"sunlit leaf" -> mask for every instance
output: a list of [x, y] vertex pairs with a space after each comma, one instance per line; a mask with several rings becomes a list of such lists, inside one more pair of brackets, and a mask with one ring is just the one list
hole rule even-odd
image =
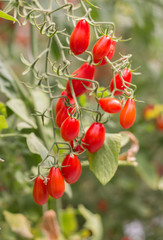
[[4, 116], [2, 115], [0, 115], [0, 132], [3, 128], [4, 129], [8, 128], [8, 125], [6, 120]]

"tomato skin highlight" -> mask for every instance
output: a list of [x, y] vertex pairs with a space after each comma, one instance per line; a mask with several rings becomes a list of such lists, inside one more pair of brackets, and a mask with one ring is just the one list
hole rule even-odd
[[77, 156], [73, 154], [69, 155], [67, 155], [64, 159], [62, 163], [62, 167], [61, 170], [64, 178], [67, 183], [72, 184], [74, 183], [80, 178], [82, 170], [81, 164]]
[[106, 36], [104, 36], [100, 38], [95, 44], [93, 48], [93, 58], [95, 62], [98, 62], [106, 56], [107, 56], [108, 53], [111, 45], [111, 41], [112, 42], [110, 37]]
[[69, 115], [64, 121], [61, 126], [61, 134], [62, 138], [66, 141], [71, 141], [77, 137], [79, 132], [80, 128], [79, 120], [77, 119], [71, 118]]
[[47, 186], [45, 184], [43, 179], [42, 179], [38, 176], [35, 180], [33, 190], [33, 198], [36, 203], [40, 205], [46, 204], [45, 203], [48, 201], [49, 195], [47, 190]]
[[[112, 42], [110, 46], [108, 54], [106, 56], [110, 61], [113, 57], [115, 52], [115, 49], [116, 41], [112, 41]], [[102, 62], [97, 66], [101, 66], [106, 64], [108, 62], [105, 60], [105, 56], [102, 60]], [[94, 57], [94, 63], [99, 63], [101, 60], [102, 59], [98, 60], [100, 59], [95, 59]]]
[[130, 128], [134, 123], [136, 118], [136, 110], [135, 103], [134, 99], [128, 98], [120, 114], [120, 123], [123, 128], [126, 129]]
[[64, 179], [61, 172], [59, 168], [52, 167], [50, 170], [49, 175], [48, 173], [48, 178], [47, 187], [49, 195], [56, 199], [60, 198], [64, 193], [65, 189], [65, 184]]
[[70, 40], [70, 48], [72, 52], [76, 55], [79, 55], [83, 53], [88, 48], [90, 40], [90, 27], [86, 20], [84, 18], [83, 20], [79, 20], [71, 35]]
[[[130, 70], [125, 68], [124, 70], [123, 68], [122, 74], [122, 78], [125, 79], [123, 80], [128, 82], [127, 84], [126, 82], [126, 86], [130, 86], [129, 85], [128, 83], [131, 83], [132, 78], [132, 74]], [[125, 86], [124, 85], [123, 87], [123, 83], [119, 74], [116, 74], [115, 77], [116, 88], [120, 90], [125, 90]], [[115, 87], [114, 84], [114, 80], [112, 79], [110, 83], [110, 89], [111, 93], [113, 91]], [[122, 91], [115, 91], [114, 95], [116, 96], [117, 95], [121, 95], [122, 93]]]
[[83, 144], [82, 144], [84, 148], [85, 148], [91, 153], [93, 153], [97, 151], [101, 148], [104, 143], [105, 139], [105, 129], [103, 124], [96, 122], [94, 122], [88, 129], [83, 140], [82, 139]]
[[[89, 63], [85, 63], [81, 65], [81, 67], [76, 70], [71, 74], [73, 75], [77, 75], [74, 77], [88, 79], [90, 80], [93, 80], [95, 69], [96, 68], [92, 65], [89, 65]], [[78, 97], [87, 91], [87, 90], [83, 85], [83, 84], [89, 87], [91, 86], [91, 82], [85, 81], [81, 80], [83, 81], [73, 79], [72, 82], [72, 83], [76, 97]], [[72, 98], [72, 95], [69, 81], [67, 81], [66, 89], [68, 96]]]
[[120, 112], [122, 108], [122, 104], [118, 99], [114, 98], [103, 98], [99, 99], [99, 104], [104, 111], [109, 113], [113, 113], [112, 114]]

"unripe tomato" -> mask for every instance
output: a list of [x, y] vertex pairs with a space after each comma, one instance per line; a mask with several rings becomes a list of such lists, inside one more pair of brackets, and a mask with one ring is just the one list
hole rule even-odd
[[99, 104], [104, 111], [110, 113], [117, 113], [121, 111], [122, 105], [122, 104], [118, 99], [114, 98], [102, 98], [100, 99], [99, 100]]
[[163, 115], [161, 115], [157, 117], [156, 122], [156, 127], [159, 131], [163, 131]]
[[[126, 87], [124, 86], [121, 78], [119, 74], [116, 74], [115, 76], [115, 80], [116, 86], [114, 86], [114, 80], [112, 79], [110, 83], [110, 89], [111, 93], [113, 91], [115, 87], [120, 90], [125, 90]], [[122, 72], [122, 75], [121, 73], [123, 80], [124, 78], [124, 81], [128, 82], [127, 84], [126, 82], [126, 86], [130, 86], [129, 85], [128, 83], [131, 83], [132, 78], [132, 74], [130, 70], [125, 68]], [[114, 95], [121, 95], [122, 93], [122, 91], [115, 91]]]
[[143, 112], [142, 115], [143, 113], [143, 118], [146, 120], [151, 120], [153, 116], [154, 108], [155, 106], [153, 104], [149, 104], [146, 106], [145, 107], [143, 110]]
[[49, 175], [48, 173], [48, 178], [47, 187], [49, 195], [50, 195], [54, 198], [56, 199], [61, 197], [64, 193], [65, 189], [65, 184], [64, 179], [61, 172], [59, 168], [52, 167], [50, 170]]
[[[56, 104], [55, 108], [55, 112], [56, 114], [62, 109], [67, 105], [65, 105], [66, 101], [65, 98], [59, 98]], [[65, 90], [63, 92], [62, 90], [61, 96], [65, 95], [66, 96], [68, 97], [71, 105], [73, 105], [75, 103], [73, 98], [70, 98]]]
[[84, 20], [79, 20], [79, 21], [73, 31], [70, 38], [70, 48], [75, 55], [78, 55], [83, 53], [88, 47], [90, 40], [90, 29], [89, 25], [86, 20], [82, 19]]
[[[115, 52], [115, 49], [116, 41], [112, 41], [110, 46], [108, 54], [106, 56], [110, 61], [113, 57]], [[104, 59], [106, 58], [103, 58], [102, 61], [98, 66], [101, 66], [106, 64], [108, 62]], [[101, 58], [100, 60], [98, 59], [94, 59], [94, 63], [96, 63], [100, 62]]]
[[62, 163], [62, 167], [61, 170], [64, 178], [67, 183], [72, 184], [74, 183], [80, 178], [82, 170], [81, 164], [79, 160], [76, 155], [70, 154], [68, 155], [64, 158], [64, 159]]
[[107, 56], [108, 53], [111, 45], [111, 41], [112, 42], [110, 37], [106, 36], [104, 36], [100, 38], [95, 44], [93, 48], [93, 56], [94, 62], [98, 62], [106, 56]]
[[93, 153], [97, 151], [101, 148], [104, 143], [105, 139], [105, 129], [103, 124], [96, 122], [94, 122], [88, 129], [86, 132], [84, 139], [82, 140], [84, 148], [85, 148], [91, 153]]
[[33, 198], [36, 203], [40, 205], [41, 205], [45, 204], [48, 200], [49, 196], [48, 192], [47, 187], [45, 184], [43, 179], [42, 179], [38, 176], [35, 180], [33, 190]]
[[[95, 69], [96, 68], [92, 65], [89, 65], [89, 63], [88, 63], [81, 64], [83, 65], [71, 74], [76, 76], [74, 77], [81, 78], [92, 80], [93, 80]], [[81, 95], [85, 92], [88, 90], [83, 86], [83, 84], [89, 87], [91, 86], [91, 82], [87, 81], [82, 81], [74, 79], [73, 78], [72, 83], [76, 97], [80, 96]], [[69, 81], [67, 81], [66, 90], [70, 98], [71, 97], [72, 97], [70, 85]]]
[[80, 128], [79, 120], [77, 119], [71, 118], [69, 115], [64, 121], [61, 126], [61, 134], [62, 138], [66, 141], [71, 141], [77, 137], [79, 132]]
[[127, 129], [131, 127], [134, 123], [136, 118], [136, 110], [135, 103], [134, 99], [128, 98], [120, 114], [120, 123], [123, 128]]

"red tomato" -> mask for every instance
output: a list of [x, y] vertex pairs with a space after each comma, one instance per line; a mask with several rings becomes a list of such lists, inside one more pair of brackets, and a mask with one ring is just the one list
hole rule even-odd
[[99, 100], [99, 104], [104, 111], [110, 113], [117, 113], [121, 111], [122, 105], [122, 104], [118, 99], [114, 98], [102, 98], [100, 99]]
[[[131, 83], [132, 78], [132, 74], [130, 70], [128, 69], [124, 69], [122, 72], [122, 77], [124, 80], [124, 81], [128, 82], [127, 84], [126, 82], [126, 86], [130, 86], [129, 85], [128, 83]], [[116, 88], [120, 90], [125, 90], [125, 85], [124, 87], [123, 84], [122, 80], [119, 74], [116, 74], [115, 77]], [[110, 91], [112, 92], [114, 89], [115, 88], [113, 78], [110, 83]], [[122, 91], [115, 91], [114, 95], [121, 95], [122, 93]]]
[[61, 134], [62, 138], [66, 141], [71, 141], [77, 137], [79, 132], [80, 128], [79, 120], [77, 119], [71, 118], [69, 115], [64, 121], [61, 126]]
[[[108, 54], [106, 56], [110, 61], [113, 57], [115, 52], [115, 49], [116, 41], [112, 41], [111, 45], [110, 46]], [[104, 59], [106, 58], [103, 58], [102, 61], [98, 66], [101, 66], [106, 64], [108, 62]], [[98, 59], [94, 59], [95, 64], [96, 63], [100, 62], [100, 60]]]
[[102, 199], [98, 201], [97, 206], [99, 212], [106, 212], [108, 208], [108, 204], [106, 200], [104, 199]]
[[50, 170], [48, 177], [47, 187], [49, 195], [53, 196], [52, 197], [56, 199], [61, 197], [64, 193], [65, 189], [65, 184], [64, 179], [61, 172], [59, 168], [52, 167]]
[[131, 127], [134, 123], [136, 118], [136, 110], [135, 103], [134, 99], [128, 98], [120, 114], [120, 123], [123, 128], [127, 129]]
[[[73, 75], [77, 75], [74, 77], [88, 79], [90, 80], [93, 80], [95, 69], [95, 68], [93, 65], [89, 65], [89, 63], [83, 63], [82, 66], [75, 71], [74, 70]], [[73, 79], [72, 82], [74, 90], [76, 97], [77, 97], [81, 95], [85, 92], [88, 90], [83, 86], [83, 84], [87, 86], [88, 88], [89, 86], [90, 88], [91, 82], [86, 81], [82, 81]], [[67, 81], [66, 90], [70, 98], [71, 97], [72, 97], [70, 85], [69, 81]]]
[[43, 180], [38, 176], [35, 180], [33, 190], [33, 198], [36, 203], [40, 205], [41, 205], [45, 204], [48, 200], [49, 196], [47, 189], [47, 187], [44, 182], [44, 180]]
[[[59, 98], [56, 104], [55, 109], [55, 113], [57, 114], [61, 109], [65, 108], [66, 105], [64, 104], [66, 103], [65, 98]], [[63, 92], [62, 90], [61, 96], [65, 95], [66, 96], [69, 98], [70, 104], [73, 105], [75, 103], [73, 98], [68, 97], [67, 91], [66, 93], [65, 89]]]
[[163, 131], [163, 115], [161, 115], [157, 117], [156, 122], [156, 127], [159, 131]]
[[78, 22], [71, 35], [70, 40], [70, 47], [73, 53], [76, 55], [82, 54], [88, 47], [90, 40], [90, 29], [89, 25], [86, 20], [83, 19]]
[[100, 38], [95, 44], [93, 48], [93, 56], [94, 62], [98, 62], [106, 56], [108, 56], [106, 55], [110, 52], [109, 51], [111, 44], [112, 41], [111, 41], [110, 37], [106, 36], [104, 36]]
[[74, 183], [80, 178], [82, 170], [81, 164], [79, 160], [76, 155], [70, 154], [71, 155], [67, 155], [64, 159], [62, 163], [62, 167], [61, 170], [65, 180], [67, 183], [72, 184]]
[[[70, 144], [74, 152], [79, 153], [77, 154], [84, 152], [84, 150], [80, 145], [79, 143], [77, 146], [74, 146], [74, 142], [72, 141], [70, 141]], [[77, 142], [76, 139], [75, 142]]]
[[105, 139], [105, 129], [103, 124], [96, 122], [94, 122], [89, 128], [86, 133], [84, 139], [82, 140], [83, 144], [83, 147], [87, 149], [90, 153], [93, 153], [97, 151], [101, 148], [104, 143]]

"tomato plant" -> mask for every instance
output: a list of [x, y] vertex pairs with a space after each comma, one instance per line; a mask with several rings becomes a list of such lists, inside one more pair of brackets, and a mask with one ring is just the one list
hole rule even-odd
[[67, 183], [72, 184], [74, 183], [80, 178], [82, 170], [81, 164], [77, 156], [73, 154], [69, 154], [71, 155], [67, 155], [64, 159], [62, 163], [62, 166], [61, 170], [64, 178]]
[[40, 205], [41, 205], [45, 204], [48, 200], [49, 196], [46, 185], [45, 184], [45, 179], [42, 179], [38, 176], [35, 180], [33, 190], [33, 198], [36, 203]]
[[134, 123], [136, 118], [136, 113], [135, 100], [130, 98], [126, 100], [126, 102], [120, 114], [120, 123], [123, 128], [127, 129], [131, 127]]
[[88, 48], [90, 40], [90, 29], [89, 25], [85, 19], [83, 19], [79, 21], [78, 22], [71, 35], [70, 40], [70, 47], [72, 51], [75, 55], [79, 55], [83, 53]]

